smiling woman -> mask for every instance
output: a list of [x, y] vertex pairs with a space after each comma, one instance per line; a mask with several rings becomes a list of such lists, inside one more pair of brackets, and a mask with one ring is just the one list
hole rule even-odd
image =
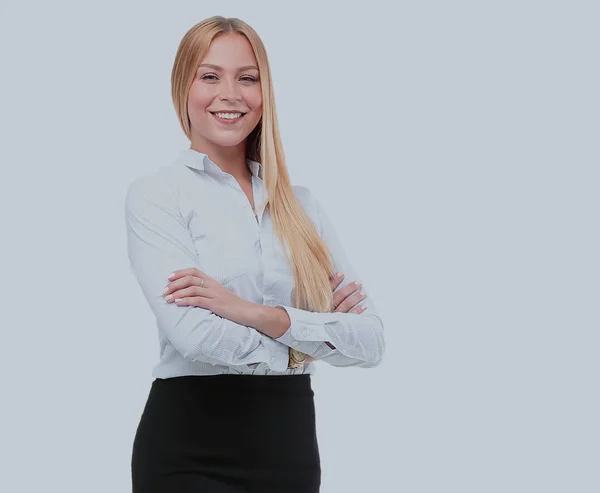
[[384, 351], [383, 325], [371, 298], [362, 293], [354, 270], [322, 205], [306, 186], [291, 185], [279, 133], [268, 60], [264, 46], [255, 31], [237, 18], [210, 17], [191, 28], [181, 41], [172, 70], [172, 95], [179, 122], [191, 144], [172, 164], [133, 180], [128, 189], [125, 204], [128, 252], [131, 268], [156, 319], [160, 338], [160, 360], [152, 372], [155, 377], [133, 443], [131, 466], [134, 493], [239, 492], [315, 493], [320, 490], [321, 470], [311, 378], [317, 361], [337, 367], [371, 368], [380, 364]]
[[249, 39], [241, 33], [233, 31], [220, 34], [212, 40], [202, 61], [199, 65], [189, 90], [187, 109], [192, 133], [192, 147], [203, 149], [223, 147], [245, 154], [244, 139], [256, 127], [262, 116], [263, 87], [260, 80], [258, 63]]

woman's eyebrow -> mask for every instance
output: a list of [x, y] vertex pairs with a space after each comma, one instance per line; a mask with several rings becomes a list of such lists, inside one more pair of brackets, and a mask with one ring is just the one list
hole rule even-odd
[[[212, 68], [218, 70], [225, 70], [221, 67], [217, 65], [206, 63], [199, 65], [199, 67], [207, 67]], [[240, 67], [236, 70], [241, 71], [251, 69], [259, 70], [256, 66], [252, 65], [247, 65], [245, 66]]]

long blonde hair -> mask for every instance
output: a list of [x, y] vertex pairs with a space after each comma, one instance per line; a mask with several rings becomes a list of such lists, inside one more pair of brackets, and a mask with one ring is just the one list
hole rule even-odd
[[172, 98], [181, 126], [187, 137], [191, 140], [191, 126], [188, 114], [188, 94], [198, 67], [205, 55], [212, 40], [220, 34], [234, 32], [245, 36], [251, 45], [257, 60], [261, 83], [263, 110], [261, 121], [247, 138], [246, 152], [248, 158], [262, 163], [267, 195], [264, 205], [268, 204], [274, 230], [288, 261], [292, 267], [295, 280], [293, 302], [295, 307], [317, 312], [329, 312], [333, 306], [333, 296], [329, 278], [333, 273], [333, 265], [330, 251], [295, 196], [288, 173], [278, 126], [270, 68], [264, 44], [253, 28], [240, 19], [213, 16], [198, 23], [188, 30], [180, 42], [171, 74]]

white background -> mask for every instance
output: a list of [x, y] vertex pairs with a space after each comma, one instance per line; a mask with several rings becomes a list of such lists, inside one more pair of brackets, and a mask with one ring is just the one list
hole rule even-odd
[[131, 446], [159, 354], [155, 321], [129, 268], [125, 245], [124, 193], [131, 180], [169, 163], [189, 144], [177, 122], [170, 96], [170, 72], [179, 40], [193, 24], [211, 15], [237, 16], [252, 25], [265, 41], [272, 68], [282, 137], [293, 182], [308, 186], [328, 211], [351, 259], [384, 320], [387, 348], [384, 362], [375, 369], [335, 368], [320, 363], [314, 380], [324, 493], [382, 492], [397, 493], [600, 492], [600, 442], [598, 385], [600, 242], [598, 223], [600, 100], [598, 9], [593, 2], [521, 1], [483, 2], [333, 2], [31, 2], [3, 1], [0, 8], [2, 216], [2, 347], [1, 492], [130, 492]]

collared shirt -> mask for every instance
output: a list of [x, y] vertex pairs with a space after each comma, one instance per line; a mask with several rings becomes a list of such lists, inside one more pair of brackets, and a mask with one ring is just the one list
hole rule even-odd
[[[235, 178], [222, 170], [205, 154], [192, 149], [184, 149], [173, 163], [133, 180], [128, 187], [125, 200], [127, 247], [130, 268], [155, 316], [158, 329], [160, 357], [151, 374], [157, 378], [190, 375], [210, 375], [227, 373], [273, 375], [315, 373], [315, 360], [298, 368], [288, 368], [288, 353], [290, 346], [333, 366], [373, 367], [381, 362], [385, 347], [382, 324], [370, 295], [358, 303], [367, 307], [361, 314], [339, 312], [325, 313], [314, 312], [292, 307], [293, 272], [273, 230], [268, 206], [262, 207], [266, 194], [261, 164], [247, 158], [247, 164], [252, 174], [252, 191], [257, 210], [253, 210], [248, 198]], [[274, 339], [251, 327], [239, 324], [200, 307], [168, 303], [162, 294], [172, 272], [194, 266], [237, 295], [251, 302], [286, 309], [292, 324], [281, 337]], [[306, 186], [292, 185], [295, 195], [332, 253], [335, 270], [343, 272], [345, 277], [336, 290], [360, 278], [348, 260], [331, 222], [318, 201]]]

